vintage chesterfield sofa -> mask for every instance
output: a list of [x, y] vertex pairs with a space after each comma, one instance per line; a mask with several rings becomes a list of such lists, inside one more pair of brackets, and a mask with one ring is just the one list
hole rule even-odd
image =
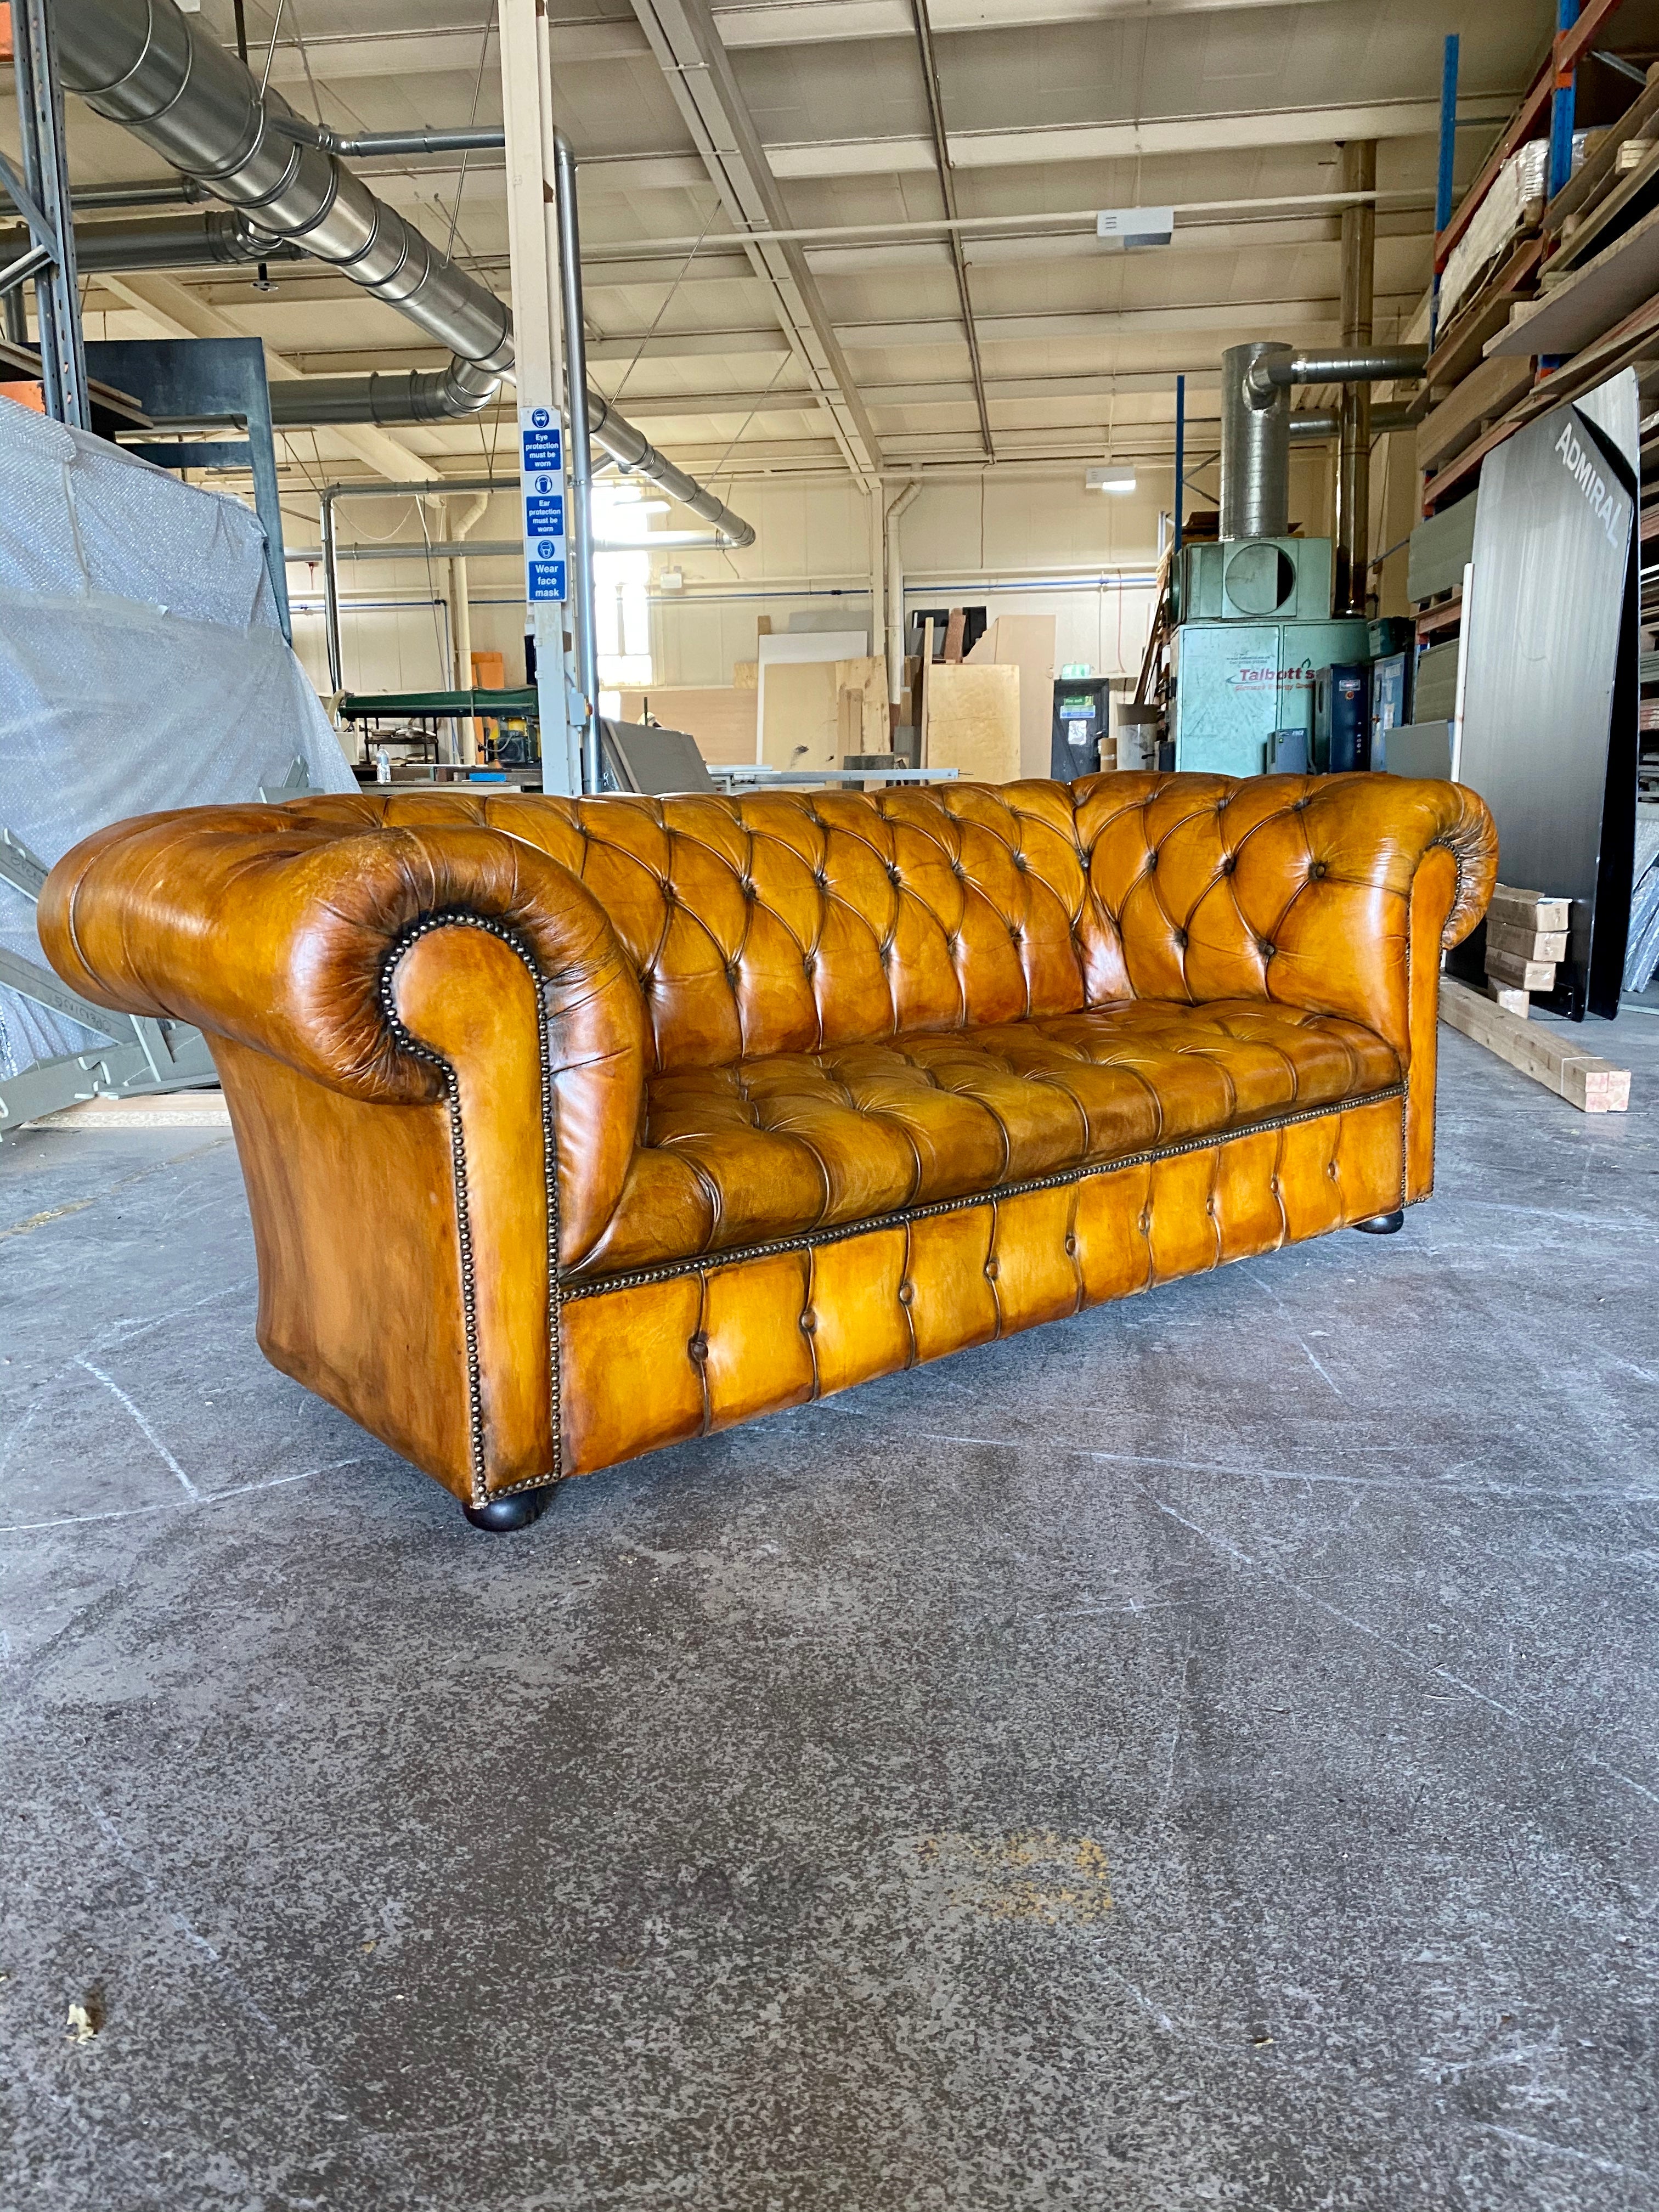
[[555, 1482], [1227, 1261], [1346, 1225], [1389, 1228], [1431, 1188], [1439, 955], [1483, 914], [1495, 873], [1496, 835], [1480, 799], [1455, 785], [1381, 776], [1227, 779], [1121, 773], [1066, 783], [656, 799], [380, 793], [176, 812], [114, 824], [53, 869], [40, 909], [42, 940], [61, 975], [100, 1005], [200, 1024], [219, 1065], [251, 1204], [259, 1264], [258, 1340], [268, 1358], [447, 1486], [482, 1527], [532, 1519]]

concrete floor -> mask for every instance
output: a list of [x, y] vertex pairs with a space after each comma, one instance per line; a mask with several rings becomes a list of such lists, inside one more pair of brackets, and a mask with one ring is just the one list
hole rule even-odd
[[477, 1536], [443, 1493], [262, 1364], [252, 1343], [251, 1247], [234, 1155], [215, 1134], [27, 1136], [0, 1153], [0, 1593], [6, 1630], [0, 1968], [0, 2205], [7, 2212], [981, 2212], [1650, 2208], [1659, 2199], [1659, 1728], [1652, 1638], [1659, 1476], [1659, 1021], [1630, 1014], [1596, 1037], [1637, 1068], [1635, 1111], [1588, 1120], [1447, 1035], [1439, 1196], [1391, 1241], [1334, 1237], [574, 1485], [527, 1535]]

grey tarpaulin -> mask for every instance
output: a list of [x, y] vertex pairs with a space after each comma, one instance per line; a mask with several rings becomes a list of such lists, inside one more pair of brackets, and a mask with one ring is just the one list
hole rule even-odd
[[[0, 810], [2, 823], [49, 865], [93, 830], [125, 816], [196, 804], [257, 800], [261, 785], [281, 785], [296, 754], [304, 757], [312, 787], [335, 791], [356, 787], [336, 735], [277, 624], [256, 516], [234, 499], [193, 488], [105, 442], [0, 398]], [[82, 1027], [0, 987], [0, 1078], [16, 1074], [36, 1060], [88, 1049], [96, 1042]], [[42, 964], [31, 902], [0, 879], [0, 946]]]

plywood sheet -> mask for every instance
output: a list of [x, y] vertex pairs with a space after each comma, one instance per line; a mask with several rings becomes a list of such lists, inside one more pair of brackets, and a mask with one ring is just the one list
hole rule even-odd
[[1021, 758], [1020, 670], [1013, 665], [939, 663], [929, 670], [925, 703], [924, 763], [930, 767], [955, 767], [963, 781], [1006, 782], [1019, 776]]
[[725, 765], [745, 764], [755, 760], [757, 694], [753, 689], [714, 687], [653, 688], [621, 690], [620, 696], [622, 720], [637, 722], [642, 720], [647, 708], [652, 719], [663, 726], [684, 731], [695, 739], [706, 763]]
[[840, 765], [838, 663], [832, 661], [780, 662], [765, 666], [762, 699], [764, 719], [761, 734], [761, 760], [768, 765], [788, 770]]
[[1056, 618], [1051, 615], [1002, 615], [996, 617], [967, 657], [968, 665], [1013, 665], [1020, 671], [1020, 776], [1048, 778], [1052, 768], [1053, 703], [1056, 649]]

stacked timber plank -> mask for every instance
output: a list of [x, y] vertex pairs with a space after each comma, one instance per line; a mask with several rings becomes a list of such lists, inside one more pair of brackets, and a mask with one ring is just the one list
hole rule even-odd
[[1440, 1014], [1442, 1021], [1486, 1048], [1507, 1064], [1583, 1112], [1602, 1113], [1628, 1110], [1631, 1072], [1577, 1048], [1573, 1040], [1538, 1023], [1523, 1020], [1466, 985], [1443, 975], [1441, 981]]
[[[1427, 369], [1428, 407], [1418, 428], [1418, 465], [1425, 475], [1424, 512], [1431, 513], [1472, 489], [1486, 454], [1536, 416], [1583, 395], [1621, 369], [1659, 357], [1659, 64], [1622, 115], [1595, 137], [1566, 185], [1540, 210], [1528, 204], [1521, 228], [1437, 337]], [[1528, 129], [1547, 130], [1547, 109], [1531, 103]], [[1445, 236], [1470, 227], [1468, 202]], [[1484, 173], [1478, 191], [1494, 182]]]
[[[1489, 987], [1528, 995], [1534, 993], [1547, 994], [1554, 990], [1557, 964], [1566, 957], [1570, 901], [1498, 884], [1486, 916], [1485, 968]], [[1513, 1010], [1524, 1013], [1524, 1006]]]

